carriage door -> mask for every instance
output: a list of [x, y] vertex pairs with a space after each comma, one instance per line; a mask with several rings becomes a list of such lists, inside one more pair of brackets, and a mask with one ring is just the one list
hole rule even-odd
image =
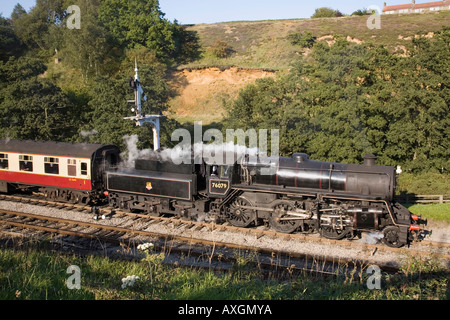
[[225, 197], [228, 193], [231, 187], [232, 175], [232, 170], [233, 166], [223, 165], [209, 165], [208, 168], [208, 192], [210, 196], [218, 198]]

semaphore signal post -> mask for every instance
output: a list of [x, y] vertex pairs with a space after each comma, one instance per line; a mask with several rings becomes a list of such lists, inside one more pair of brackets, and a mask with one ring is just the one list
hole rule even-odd
[[135, 95], [135, 99], [127, 101], [130, 103], [134, 103], [135, 107], [131, 110], [137, 114], [132, 117], [126, 117], [123, 119], [135, 121], [137, 126], [142, 126], [147, 123], [151, 125], [153, 130], [153, 134], [154, 150], [158, 150], [160, 147], [160, 119], [165, 116], [161, 115], [145, 115], [142, 111], [142, 99], [147, 102], [147, 98], [145, 95], [141, 85], [138, 73], [137, 61], [135, 58], [135, 73], [134, 80], [131, 76], [130, 81], [130, 86], [134, 89]]

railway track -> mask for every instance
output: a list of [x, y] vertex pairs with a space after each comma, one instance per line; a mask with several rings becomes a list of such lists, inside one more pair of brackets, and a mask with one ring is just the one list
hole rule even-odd
[[[369, 258], [375, 254], [379, 255], [383, 253], [399, 253], [406, 249], [397, 249], [379, 245], [361, 244], [354, 241], [338, 241], [301, 234], [282, 234], [263, 228], [244, 229], [222, 224], [188, 221], [184, 221], [171, 217], [156, 217], [135, 213], [113, 211], [109, 208], [97, 208], [93, 214], [94, 217], [119, 220], [119, 225], [109, 225], [102, 223], [102, 219], [86, 221], [76, 220], [0, 210], [0, 224], [18, 228], [24, 228], [77, 237], [89, 238], [107, 242], [129, 242], [140, 243], [146, 238], [156, 238], [168, 241], [188, 244], [188, 247], [195, 245], [251, 252], [255, 252], [272, 257], [285, 257], [284, 267], [301, 270], [307, 270], [317, 269], [318, 261], [323, 261], [322, 272], [334, 274], [335, 270], [326, 268], [324, 264], [358, 266], [362, 268], [372, 263]], [[363, 253], [356, 258], [341, 258], [323, 253], [311, 254], [252, 245], [249, 240], [247, 246], [231, 240], [227, 241], [218, 240], [218, 235], [226, 233], [237, 233], [261, 243], [263, 239], [283, 241], [283, 248], [291, 248], [293, 243], [305, 243], [318, 244], [324, 246], [356, 247]], [[33, 205], [48, 206], [71, 211], [80, 211], [91, 212], [92, 206], [78, 205], [20, 196], [0, 195], [0, 200], [14, 201]], [[450, 260], [448, 253], [449, 244], [430, 242], [424, 246], [426, 250], [407, 249], [408, 254], [412, 255], [429, 256], [431, 252], [443, 259]], [[386, 271], [395, 271], [398, 267], [390, 263], [383, 264], [379, 262], [375, 263]], [[306, 261], [301, 268], [293, 267], [291, 261], [295, 259], [298, 267], [300, 260]], [[209, 237], [198, 236], [198, 233], [208, 235]], [[165, 229], [165, 231], [156, 231], [159, 229]], [[369, 257], [368, 260], [360, 257]], [[310, 262], [316, 259], [316, 263]], [[308, 256], [310, 261], [308, 265]]]
[[[198, 258], [203, 257], [209, 261], [208, 267], [221, 271], [227, 270], [237, 263], [238, 258], [233, 257], [233, 252], [226, 256], [220, 248], [231, 249], [235, 252], [239, 251], [241, 260], [246, 255], [253, 256], [254, 248], [237, 244], [197, 239], [190, 237], [183, 237], [128, 228], [102, 225], [95, 222], [84, 222], [77, 220], [65, 219], [20, 212], [0, 210], [0, 225], [22, 230], [29, 229], [46, 233], [92, 239], [96, 241], [109, 242], [133, 244], [134, 247], [148, 239], [162, 239], [161, 244], [156, 246], [156, 250], [178, 254], [187, 252], [190, 257]], [[262, 274], [269, 274], [273, 275], [274, 269], [282, 273], [291, 275], [300, 272], [319, 273], [323, 275], [338, 275], [349, 270], [349, 268], [360, 267], [364, 265], [354, 262], [349, 265], [349, 261], [332, 261], [332, 267], [329, 261], [323, 260], [319, 257], [310, 257], [309, 260], [298, 256], [296, 261], [300, 261], [298, 258], [303, 258], [302, 266], [296, 266], [293, 262], [294, 256], [281, 252], [260, 252], [257, 262], [249, 260], [246, 261]], [[345, 262], [347, 266], [338, 268], [339, 264]], [[209, 252], [205, 251], [205, 247], [213, 248]], [[204, 250], [198, 250], [201, 246]]]

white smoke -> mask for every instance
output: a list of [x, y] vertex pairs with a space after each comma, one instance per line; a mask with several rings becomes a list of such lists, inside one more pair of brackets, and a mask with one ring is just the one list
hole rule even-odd
[[121, 165], [126, 168], [134, 168], [135, 161], [136, 159], [147, 158], [151, 156], [156, 156], [156, 152], [150, 149], [138, 150], [137, 144], [139, 140], [137, 135], [126, 135], [122, 138], [126, 146], [126, 151], [120, 154], [122, 161]]
[[175, 164], [188, 163], [192, 163], [194, 155], [196, 163], [200, 163], [198, 157], [199, 155], [207, 164], [215, 164], [226, 163], [230, 165], [239, 160], [245, 155], [256, 156], [260, 153], [258, 148], [247, 148], [246, 146], [236, 145], [232, 142], [217, 144], [206, 144], [199, 142], [192, 146], [189, 145], [183, 146], [178, 145], [173, 148], [166, 148], [155, 151], [151, 149], [146, 149], [140, 150], [137, 146], [139, 140], [137, 135], [127, 135], [123, 138], [127, 150], [120, 155], [123, 160], [121, 165], [126, 168], [133, 168], [137, 159], [158, 159], [162, 161], [170, 161]]
[[193, 150], [197, 149], [202, 150], [203, 157], [206, 163], [211, 164], [220, 164], [225, 162], [230, 165], [234, 164], [234, 162], [238, 161], [246, 155], [252, 156], [256, 156], [260, 154], [259, 149], [255, 147], [254, 148], [250, 148], [241, 145], [237, 145], [232, 142], [217, 144], [210, 144], [196, 143]]
[[84, 131], [84, 130], [80, 132], [80, 135], [84, 138], [94, 135], [98, 134], [98, 131], [94, 129], [88, 131]]
[[371, 232], [370, 234], [369, 232], [363, 240], [364, 244], [365, 243], [374, 245], [381, 241], [384, 237], [384, 235], [383, 233], [375, 232]]

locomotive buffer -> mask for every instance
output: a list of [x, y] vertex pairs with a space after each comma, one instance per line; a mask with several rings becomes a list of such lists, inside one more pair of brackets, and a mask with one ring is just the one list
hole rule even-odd
[[134, 103], [135, 107], [131, 111], [136, 112], [136, 116], [130, 117], [126, 117], [123, 119], [135, 121], [137, 126], [142, 126], [147, 123], [151, 125], [153, 130], [153, 134], [154, 148], [155, 151], [160, 148], [160, 118], [165, 117], [162, 115], [146, 115], [142, 113], [142, 95], [145, 102], [147, 99], [142, 88], [138, 74], [137, 61], [135, 58], [135, 75], [134, 79], [130, 76], [130, 87], [134, 88], [135, 96], [135, 100], [128, 100], [128, 103]]

